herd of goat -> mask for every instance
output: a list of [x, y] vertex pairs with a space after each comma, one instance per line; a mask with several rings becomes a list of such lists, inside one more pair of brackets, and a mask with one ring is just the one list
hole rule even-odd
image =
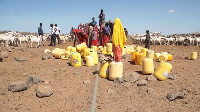
[[[200, 36], [198, 33], [197, 35], [193, 34], [177, 34], [165, 36], [166, 35], [155, 35], [153, 34], [149, 37], [151, 37], [150, 42], [151, 45], [178, 45], [191, 46], [189, 45], [196, 46], [200, 46]], [[130, 35], [129, 38], [134, 39], [132, 40], [136, 43], [134, 44], [143, 44], [145, 43], [145, 39], [146, 39], [145, 35]]]
[[[28, 47], [33, 47], [33, 43], [36, 43], [36, 47], [38, 47], [45, 41], [50, 40], [50, 34], [44, 34], [43, 37], [36, 35], [29, 34], [27, 35], [23, 35], [19, 33], [11, 31], [12, 32], [8, 32], [0, 34], [0, 40], [1, 46], [17, 46], [23, 43], [26, 43], [30, 46]], [[151, 38], [150, 43], [152, 45], [182, 45], [189, 46], [191, 45], [196, 46], [200, 46], [200, 34], [184, 34], [168, 35], [168, 36], [157, 34], [151, 34]], [[145, 34], [141, 35], [129, 35], [128, 38], [131, 38], [135, 44], [144, 44], [146, 39]], [[72, 41], [75, 39], [70, 34], [66, 34], [64, 35], [60, 35], [60, 40], [64, 43], [68, 41]]]
[[[50, 34], [45, 34], [42, 36], [35, 35], [31, 34], [27, 35], [23, 35], [19, 33], [11, 31], [12, 32], [8, 32], [6, 33], [0, 34], [0, 40], [1, 46], [17, 46], [23, 43], [25, 43], [29, 45], [29, 47], [33, 47], [33, 43], [36, 43], [36, 48], [42, 45], [45, 41], [50, 40]], [[60, 35], [60, 39], [63, 43], [67, 41], [72, 41], [71, 36], [68, 34], [64, 35]]]

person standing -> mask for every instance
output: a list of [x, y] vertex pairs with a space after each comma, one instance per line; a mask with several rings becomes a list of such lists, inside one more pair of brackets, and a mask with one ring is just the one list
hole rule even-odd
[[60, 28], [56, 25], [58, 24], [53, 25], [55, 26], [56, 32], [56, 38], [57, 36], [58, 44], [60, 44], [61, 43], [59, 35], [60, 33]]
[[128, 32], [126, 28], [124, 28], [125, 34], [127, 38], [128, 36]]
[[98, 48], [98, 31], [96, 30], [95, 29], [94, 27], [91, 33], [91, 40], [90, 38], [91, 42], [91, 46], [89, 47], [93, 46], [97, 46]]
[[109, 25], [108, 21], [103, 28], [102, 41], [102, 46], [106, 46], [106, 44], [110, 42], [110, 34], [111, 30], [109, 26]]
[[101, 9], [101, 12], [99, 16], [99, 24], [100, 28], [99, 35], [99, 45], [103, 46], [102, 45], [102, 34], [104, 25], [106, 21], [105, 20], [105, 14], [103, 13], [103, 9]]
[[125, 43], [127, 39], [125, 35], [124, 29], [121, 22], [119, 18], [116, 18], [114, 22], [113, 31], [112, 39], [113, 47], [114, 61], [120, 62], [121, 60], [122, 55], [122, 51], [124, 47]]
[[110, 39], [112, 39], [113, 29], [113, 23], [110, 19], [109, 22], [109, 26], [111, 31], [110, 34]]
[[90, 24], [93, 28], [97, 23], [95, 20], [94, 16], [92, 19], [93, 20]]
[[150, 44], [150, 37], [149, 30], [146, 30], [146, 34], [145, 45], [146, 43], [145, 48], [149, 49], [150, 47], [149, 42]]
[[103, 13], [103, 9], [101, 9], [101, 12], [99, 16], [99, 24], [101, 32], [102, 30], [102, 29], [106, 21], [105, 18], [105, 14]]
[[40, 38], [41, 36], [41, 40], [40, 43], [41, 41], [40, 45], [44, 45], [43, 38], [43, 32], [42, 27], [42, 23], [40, 23], [40, 25], [38, 29], [38, 34]]
[[52, 46], [52, 42], [53, 42], [55, 47], [56, 43], [56, 30], [57, 30], [52, 23], [51, 25], [50, 23], [51, 31], [51, 38], [50, 45], [48, 46]]

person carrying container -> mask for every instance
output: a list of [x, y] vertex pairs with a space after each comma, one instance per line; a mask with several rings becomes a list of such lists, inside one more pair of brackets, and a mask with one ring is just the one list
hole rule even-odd
[[113, 31], [112, 39], [113, 47], [114, 61], [120, 62], [121, 60], [122, 55], [122, 51], [124, 47], [125, 43], [127, 39], [125, 34], [124, 29], [121, 22], [119, 18], [116, 18], [114, 22]]

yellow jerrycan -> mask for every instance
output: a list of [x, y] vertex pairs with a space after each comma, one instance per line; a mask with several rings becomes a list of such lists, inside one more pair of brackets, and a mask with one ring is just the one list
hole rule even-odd
[[149, 49], [144, 48], [143, 47], [142, 51], [145, 58], [148, 50]]
[[98, 49], [98, 50], [103, 51], [103, 46], [99, 46]]
[[156, 69], [153, 75], [158, 79], [162, 81], [166, 80], [168, 76], [172, 69], [172, 65], [169, 63], [163, 61], [161, 62], [160, 63]]
[[109, 62], [105, 62], [107, 63], [100, 63], [100, 69], [99, 76], [103, 78], [109, 78]]
[[106, 48], [107, 53], [111, 53], [112, 51], [112, 43], [107, 43], [106, 46], [107, 50]]
[[54, 50], [59, 50], [61, 48], [54, 48]]
[[163, 61], [167, 61], [168, 59], [168, 58], [167, 54], [162, 54], [159, 56], [159, 60], [160, 62]]
[[102, 52], [103, 55], [107, 54], [107, 47], [105, 45]]
[[87, 55], [87, 54], [90, 50], [90, 48], [85, 48], [83, 51], [82, 56], [85, 60]]
[[98, 64], [98, 56], [96, 51], [90, 51], [88, 55], [88, 56], [92, 56], [93, 58], [94, 63], [95, 65]]
[[71, 61], [70, 59], [70, 64], [74, 67], [80, 67], [81, 65], [81, 58], [80, 53], [74, 52], [72, 52], [70, 57]]
[[77, 52], [82, 53], [85, 48], [87, 48], [87, 47], [86, 43], [82, 43], [76, 46]]
[[155, 61], [159, 59], [159, 56], [162, 54], [158, 53], [154, 53], [154, 59]]
[[136, 53], [135, 64], [138, 65], [142, 65], [142, 61], [144, 57], [143, 52], [138, 52], [140, 53]]
[[66, 50], [69, 51], [71, 51], [71, 47], [73, 46], [68, 46]]
[[132, 57], [131, 62], [135, 62], [136, 53], [138, 53], [138, 51], [134, 50], [132, 53]]
[[140, 51], [140, 46], [136, 46], [135, 49], [135, 50]]
[[62, 58], [65, 54], [66, 53], [62, 50], [57, 50], [55, 51], [53, 56], [57, 59], [61, 59], [61, 56]]
[[124, 46], [122, 53], [122, 55], [125, 55], [126, 53], [126, 48]]
[[145, 74], [149, 74], [154, 73], [154, 66], [153, 59], [148, 58], [144, 58], [142, 61], [142, 73]]
[[190, 56], [190, 60], [196, 60], [197, 58], [197, 52], [191, 52]]
[[70, 51], [65, 51], [65, 56], [66, 58], [70, 58]]
[[71, 48], [70, 52], [73, 53], [71, 52], [76, 52], [76, 48], [75, 47], [71, 47]]
[[122, 78], [123, 72], [123, 63], [121, 62], [116, 62], [112, 61], [114, 62], [110, 62], [109, 67], [109, 79], [112, 80], [113, 80], [117, 77]]
[[95, 66], [94, 65], [94, 61], [92, 56], [86, 56], [86, 66], [89, 67]]
[[147, 58], [154, 59], [154, 51], [152, 50], [148, 50], [146, 56]]
[[91, 48], [92, 50], [97, 51], [97, 46], [91, 46]]
[[168, 60], [168, 61], [172, 61], [173, 56], [171, 54], [167, 54]]

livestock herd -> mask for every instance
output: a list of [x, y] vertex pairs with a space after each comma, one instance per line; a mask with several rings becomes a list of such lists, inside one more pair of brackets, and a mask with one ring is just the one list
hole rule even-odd
[[[196, 46], [200, 46], [200, 34], [181, 34], [165, 35], [161, 35], [161, 33], [151, 33], [150, 36], [151, 37], [150, 44], [155, 45], [182, 45], [189, 46], [191, 45]], [[132, 40], [136, 43], [134, 44], [144, 44], [145, 42], [145, 38], [146, 40], [145, 34], [139, 34], [135, 35], [129, 35], [129, 38], [134, 39]]]
[[[196, 46], [200, 46], [200, 34], [183, 34], [165, 35], [161, 35], [161, 33], [159, 32], [155, 32], [150, 34], [151, 36], [150, 44], [153, 45], [184, 45], [189, 46], [191, 45]], [[50, 34], [44, 34], [43, 37], [39, 36], [36, 34], [29, 34], [23, 35], [20, 33], [12, 31], [4, 33], [2, 33], [0, 35], [0, 44], [4, 46], [17, 46], [23, 43], [25, 43], [29, 45], [29, 47], [33, 47], [33, 43], [36, 43], [36, 47], [38, 47], [42, 45], [42, 43], [48, 40], [50, 40]], [[133, 39], [133, 42], [136, 44], [144, 44], [145, 42], [145, 34], [137, 34], [135, 35], [129, 35], [129, 38]], [[61, 34], [60, 36], [60, 40], [64, 43], [68, 41], [74, 41], [74, 35], [70, 34]]]
[[[50, 34], [44, 34], [42, 37], [35, 34], [29, 34], [23, 35], [20, 33], [12, 31], [11, 31], [9, 32], [8, 32], [0, 34], [0, 42], [1, 46], [7, 46], [5, 47], [12, 46], [17, 46], [23, 43], [25, 43], [29, 45], [29, 47], [33, 47], [33, 43], [36, 43], [36, 47], [38, 47], [42, 45], [45, 41], [50, 40]], [[72, 41], [71, 36], [68, 34], [64, 34], [66, 35], [60, 35], [60, 39], [63, 43], [67, 41]]]

